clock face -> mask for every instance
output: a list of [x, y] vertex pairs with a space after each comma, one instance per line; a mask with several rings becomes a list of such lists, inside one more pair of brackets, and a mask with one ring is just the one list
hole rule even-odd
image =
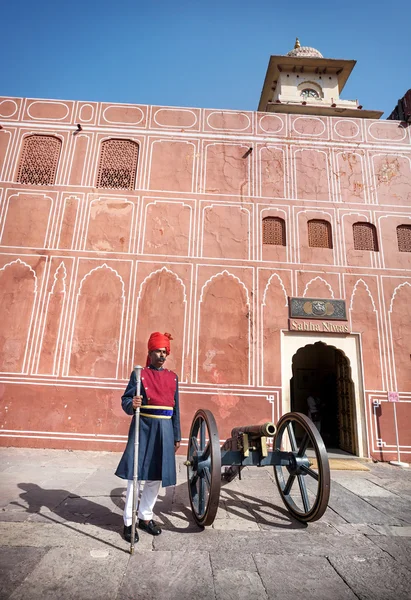
[[304, 99], [311, 98], [319, 98], [319, 95], [317, 91], [313, 89], [308, 88], [303, 90], [302, 89], [301, 95]]

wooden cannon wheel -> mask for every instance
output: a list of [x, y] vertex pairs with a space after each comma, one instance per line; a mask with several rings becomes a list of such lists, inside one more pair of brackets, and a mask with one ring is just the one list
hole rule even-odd
[[187, 468], [188, 488], [190, 502], [194, 518], [199, 526], [206, 526], [213, 523], [218, 509], [221, 484], [221, 459], [220, 444], [217, 426], [213, 415], [210, 410], [200, 409], [195, 414], [190, 431], [186, 464]]
[[[290, 513], [299, 521], [310, 522], [318, 520], [324, 513], [327, 507], [330, 493], [330, 472], [327, 452], [322, 439], [317, 429], [310, 419], [302, 413], [293, 412], [283, 415], [277, 425], [277, 431], [274, 441], [274, 450], [281, 451], [287, 450], [291, 455], [291, 459], [273, 467], [280, 494], [285, 505]], [[315, 462], [307, 456], [307, 451], [311, 451], [315, 458]]]

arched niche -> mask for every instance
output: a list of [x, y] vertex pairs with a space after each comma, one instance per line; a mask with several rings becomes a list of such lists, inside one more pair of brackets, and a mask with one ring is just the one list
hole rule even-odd
[[137, 321], [133, 344], [133, 352], [134, 360], [145, 366], [147, 354], [147, 341], [152, 332], [170, 333], [173, 338], [171, 342], [171, 352], [166, 362], [165, 367], [176, 372], [180, 379], [184, 379], [183, 368], [183, 352], [185, 336], [186, 318], [186, 296], [184, 283], [177, 275], [164, 267], [148, 276], [141, 284], [138, 299], [138, 312]]
[[59, 341], [61, 341], [63, 333], [62, 328], [62, 317], [66, 294], [66, 280], [67, 274], [63, 261], [57, 268], [54, 273], [51, 288], [47, 296], [45, 310], [44, 321], [41, 340], [40, 353], [37, 370], [38, 374], [58, 374], [58, 359]]
[[379, 328], [378, 317], [373, 298], [369, 289], [363, 280], [358, 280], [355, 285], [351, 296], [350, 309], [350, 313], [353, 332], [361, 334], [361, 344], [365, 389], [374, 390], [379, 390], [383, 389], [382, 376], [381, 353], [379, 335]]
[[251, 318], [248, 294], [244, 284], [236, 277], [225, 271], [209, 279], [202, 289], [199, 305], [198, 368], [198, 381], [203, 383], [226, 384], [249, 384], [250, 347], [249, 340], [251, 326]]
[[411, 392], [411, 317], [410, 313], [411, 299], [411, 284], [407, 282], [395, 288], [391, 301], [389, 314], [390, 318], [391, 337], [392, 341], [394, 358], [394, 365], [397, 391], [404, 392]]
[[107, 378], [117, 378], [120, 359], [124, 302], [124, 283], [116, 271], [105, 264], [89, 272], [80, 283], [76, 299], [76, 307], [73, 326], [69, 372], [69, 376], [77, 376]]
[[287, 294], [283, 283], [281, 279], [277, 274], [273, 274], [270, 278], [265, 288], [262, 301], [261, 308], [262, 337], [260, 362], [262, 375], [262, 384], [265, 386], [281, 386], [281, 362], [279, 358], [281, 355], [281, 329], [287, 327], [288, 307], [288, 303]]
[[0, 371], [5, 372], [20, 373], [26, 370], [28, 342], [32, 323], [33, 311], [37, 290], [37, 281], [35, 271], [28, 265], [18, 259], [0, 268], [0, 313], [1, 317], [0, 338]]
[[303, 293], [303, 297], [310, 298], [334, 298], [334, 293], [332, 288], [330, 284], [320, 276], [318, 276], [308, 282], [305, 288]]

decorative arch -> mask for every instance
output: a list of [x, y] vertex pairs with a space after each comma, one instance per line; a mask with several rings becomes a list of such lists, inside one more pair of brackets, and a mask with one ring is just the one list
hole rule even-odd
[[203, 383], [242, 385], [250, 384], [250, 355], [251, 351], [250, 344], [251, 323], [250, 304], [247, 288], [239, 278], [225, 270], [210, 278], [203, 286], [200, 294], [198, 311], [199, 315], [197, 346], [197, 381]]
[[309, 414], [309, 406], [307, 400], [309, 396], [319, 397], [321, 403], [319, 407], [318, 426], [326, 444], [332, 447], [338, 447], [353, 454], [358, 454], [357, 424], [354, 386], [350, 361], [345, 352], [334, 345], [319, 341], [299, 347], [292, 358], [292, 376], [290, 383], [292, 402], [291, 410]]
[[[327, 298], [327, 291], [330, 295], [330, 298], [334, 298], [334, 293], [331, 285], [324, 279], [320, 276], [317, 276], [309, 281], [306, 285], [303, 293], [303, 297], [320, 297]], [[310, 286], [316, 288], [316, 291], [311, 294], [307, 296], [308, 290]], [[318, 291], [318, 284], [320, 284], [322, 289], [326, 289], [327, 290], [324, 295], [324, 291]]]
[[411, 370], [410, 366], [411, 346], [411, 316], [410, 312], [411, 300], [411, 283], [407, 281], [397, 286], [394, 291], [391, 298], [389, 312], [389, 322], [392, 351], [394, 378], [393, 385], [393, 389], [402, 392], [411, 392]]
[[382, 359], [379, 316], [372, 294], [367, 284], [363, 279], [358, 279], [353, 288], [350, 301], [349, 312], [353, 332], [361, 334], [361, 349], [365, 388], [369, 390], [383, 390]]
[[185, 346], [187, 319], [187, 305], [186, 286], [181, 278], [177, 274], [165, 267], [151, 273], [141, 282], [137, 298], [137, 315], [136, 326], [132, 344], [133, 359], [145, 365], [147, 355], [147, 341], [152, 331], [168, 332], [172, 334], [171, 352], [167, 360], [166, 367], [176, 372], [180, 379], [185, 380], [184, 365]]
[[279, 358], [281, 355], [281, 329], [285, 328], [287, 324], [288, 310], [288, 295], [281, 277], [277, 273], [273, 273], [270, 277], [264, 290], [260, 309], [261, 319], [261, 337], [260, 360], [258, 361], [261, 366], [261, 384], [265, 386], [281, 386], [281, 362]]
[[51, 288], [46, 301], [46, 305], [44, 311], [44, 319], [37, 368], [37, 373], [58, 375], [59, 360], [61, 353], [62, 323], [63, 312], [66, 302], [66, 284], [67, 272], [64, 264], [62, 261], [55, 271]]
[[119, 273], [105, 263], [87, 273], [80, 282], [77, 295], [73, 321], [73, 331], [70, 348], [69, 375], [73, 376], [107, 378], [117, 378], [120, 365], [120, 355], [125, 302], [124, 283]]
[[13, 373], [27, 372], [27, 362], [28, 348], [37, 296], [37, 276], [32, 267], [18, 258], [0, 268], [0, 311], [2, 322], [0, 330], [0, 368], [2, 372]]

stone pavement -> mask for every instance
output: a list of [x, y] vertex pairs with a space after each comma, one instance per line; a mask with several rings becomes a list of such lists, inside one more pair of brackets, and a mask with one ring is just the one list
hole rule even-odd
[[386, 464], [367, 463], [371, 471], [332, 471], [332, 490], [329, 508], [321, 520], [306, 526], [290, 517], [279, 496], [271, 469], [244, 469], [242, 481], [236, 480], [222, 489], [220, 508], [213, 526], [202, 531], [192, 522], [182, 457], [178, 457], [178, 480], [176, 488], [164, 488], [156, 506], [157, 520], [163, 524], [163, 534], [156, 539], [142, 532], [134, 556], [128, 553], [129, 547], [121, 537], [124, 485], [113, 473], [120, 457], [119, 453], [2, 448], [0, 455], [0, 600], [23, 600], [179, 600], [282, 599], [351, 600], [411, 600], [411, 471]]

